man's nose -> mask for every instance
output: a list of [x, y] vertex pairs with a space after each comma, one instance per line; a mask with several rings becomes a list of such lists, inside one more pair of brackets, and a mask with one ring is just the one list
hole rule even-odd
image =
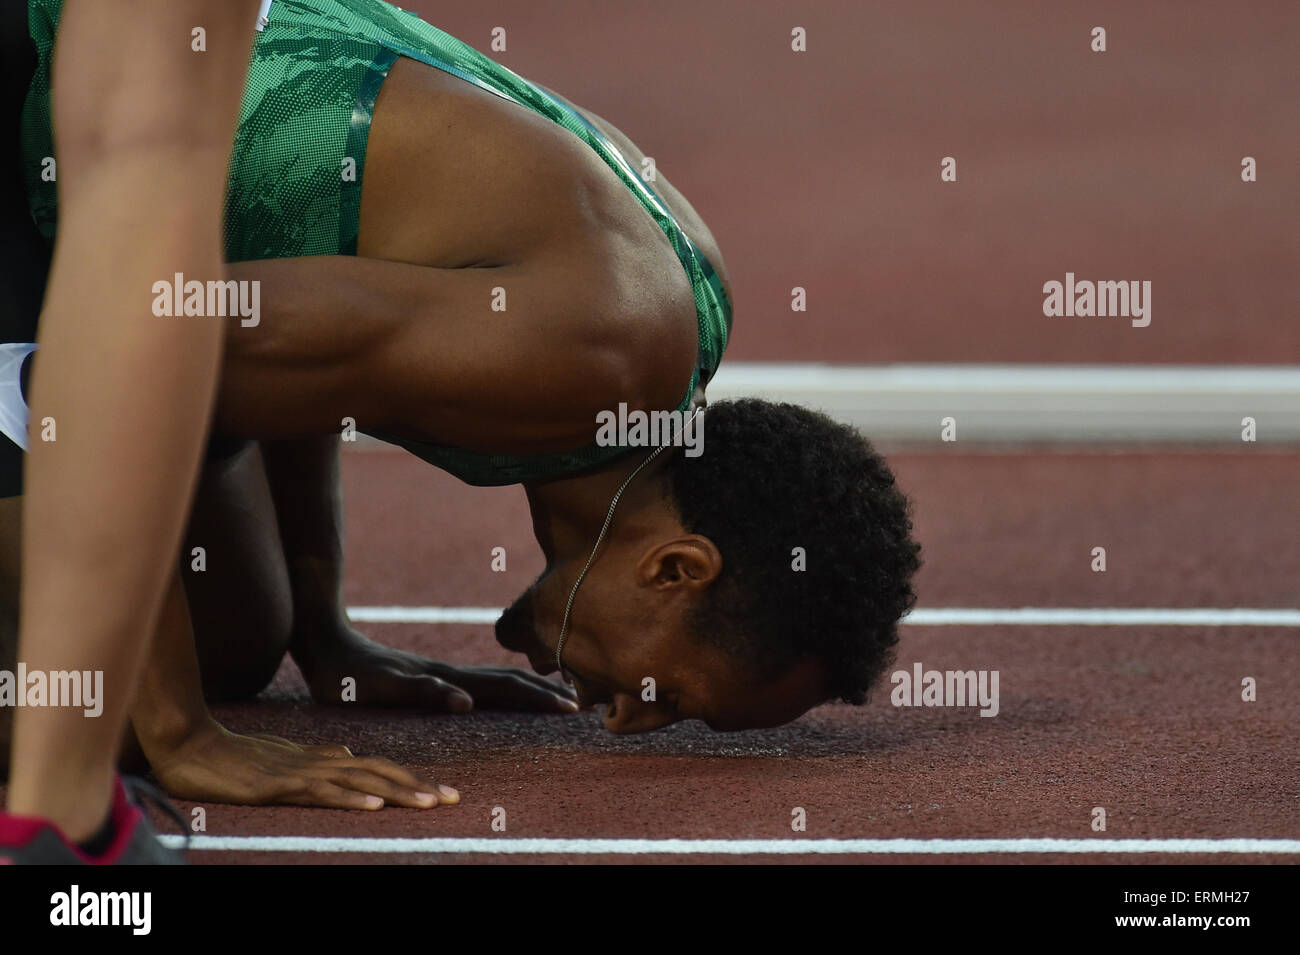
[[605, 727], [610, 732], [620, 734], [632, 734], [652, 731], [678, 721], [672, 709], [667, 703], [643, 701], [637, 696], [618, 693], [614, 695], [613, 701], [607, 705], [605, 713]]
[[527, 654], [530, 665], [538, 674], [544, 675], [548, 675], [558, 670], [554, 655], [543, 650], [536, 652], [531, 651]]

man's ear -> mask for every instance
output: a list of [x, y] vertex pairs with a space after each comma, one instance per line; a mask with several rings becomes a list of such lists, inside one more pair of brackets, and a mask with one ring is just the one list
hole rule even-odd
[[657, 544], [645, 553], [638, 562], [636, 569], [638, 584], [658, 589], [687, 588], [706, 588], [717, 578], [723, 568], [723, 558], [717, 547], [709, 538], [694, 533]]

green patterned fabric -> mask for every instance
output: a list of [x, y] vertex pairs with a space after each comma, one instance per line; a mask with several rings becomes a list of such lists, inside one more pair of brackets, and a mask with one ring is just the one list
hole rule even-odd
[[[355, 253], [367, 139], [375, 100], [392, 63], [401, 56], [435, 67], [549, 118], [583, 140], [617, 174], [668, 237], [693, 287], [698, 319], [698, 364], [678, 409], [688, 409], [697, 382], [711, 378], [726, 347], [731, 321], [730, 303], [712, 266], [682, 231], [662, 201], [609, 140], [567, 102], [544, 91], [460, 41], [403, 10], [379, 0], [276, 0], [253, 49], [232, 156], [224, 233], [228, 261]], [[30, 25], [40, 59], [23, 116], [23, 148], [31, 209], [44, 235], [54, 238], [57, 217], [56, 187], [41, 177], [42, 160], [52, 155], [49, 86], [50, 59], [63, 0], [29, 0]], [[573, 452], [542, 455], [491, 455], [432, 445], [377, 431], [375, 436], [399, 445], [473, 485], [498, 485], [533, 481], [574, 473], [626, 453], [627, 448], [590, 446]]]

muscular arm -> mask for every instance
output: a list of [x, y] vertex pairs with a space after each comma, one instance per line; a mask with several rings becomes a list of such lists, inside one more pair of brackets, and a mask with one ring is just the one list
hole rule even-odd
[[340, 255], [232, 264], [233, 278], [261, 281], [261, 320], [255, 328], [230, 327], [217, 409], [218, 427], [237, 435], [270, 438], [337, 432], [345, 415], [359, 425], [474, 450], [528, 453], [573, 449], [593, 440], [596, 413], [625, 399], [633, 407], [675, 407], [694, 358], [693, 332], [655, 302], [621, 290], [611, 275], [619, 266], [607, 256], [555, 250], [524, 263], [488, 268], [444, 269]]

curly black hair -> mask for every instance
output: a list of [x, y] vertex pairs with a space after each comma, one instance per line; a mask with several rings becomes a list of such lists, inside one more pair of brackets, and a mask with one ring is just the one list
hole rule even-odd
[[[793, 404], [745, 399], [710, 404], [704, 414], [704, 452], [693, 459], [676, 450], [664, 479], [685, 527], [712, 540], [723, 556], [723, 570], [688, 622], [693, 638], [719, 647], [737, 660], [752, 678], [769, 679], [800, 660], [816, 659], [827, 676], [827, 696], [855, 704], [866, 702], [868, 690], [894, 659], [898, 620], [916, 602], [911, 579], [920, 565], [919, 546], [912, 538], [909, 500], [896, 488], [894, 474], [861, 433], [820, 413]], [[796, 569], [797, 548], [802, 548], [807, 569]]]

